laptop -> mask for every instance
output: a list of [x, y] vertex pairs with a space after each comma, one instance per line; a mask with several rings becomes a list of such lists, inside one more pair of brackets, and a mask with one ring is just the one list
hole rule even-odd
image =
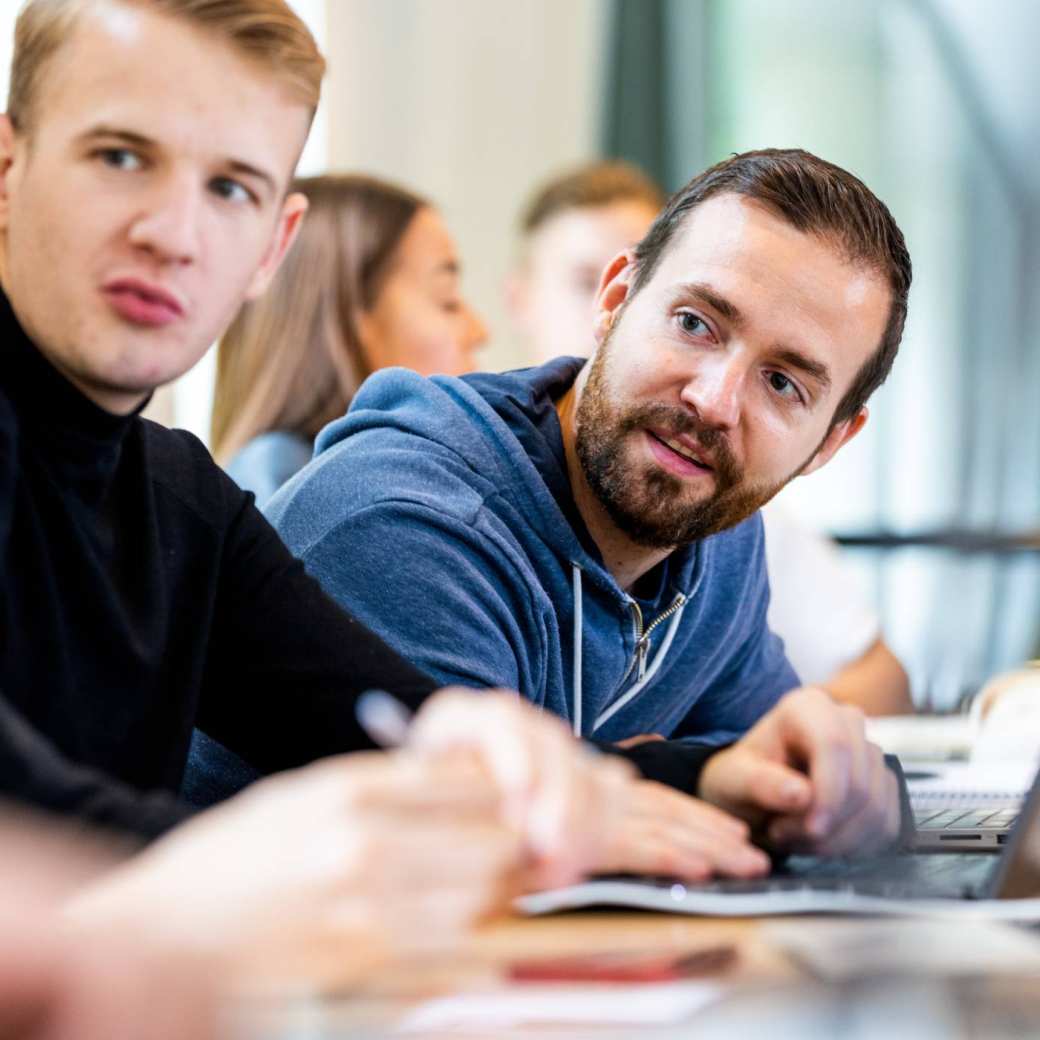
[[1040, 920], [1040, 776], [1039, 772], [999, 855], [979, 855], [973, 852], [901, 852], [878, 857], [850, 859], [791, 856], [765, 879], [720, 879], [701, 884], [669, 878], [624, 876], [597, 878], [580, 884], [521, 897], [516, 905], [521, 912], [536, 914], [593, 906], [616, 906], [718, 916], [801, 913], [853, 913], [894, 914], [948, 912], [960, 907], [992, 916], [1020, 920]]
[[917, 851], [997, 851], [1008, 842], [1020, 812], [1019, 808], [984, 806], [959, 806], [950, 807], [914, 808], [915, 833], [913, 848]]

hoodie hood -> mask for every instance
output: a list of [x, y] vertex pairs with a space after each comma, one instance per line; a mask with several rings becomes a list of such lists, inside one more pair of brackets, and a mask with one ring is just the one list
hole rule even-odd
[[[452, 453], [516, 511], [532, 520], [545, 544], [561, 558], [580, 568], [586, 582], [591, 580], [626, 603], [629, 599], [606, 568], [573, 500], [555, 402], [569, 390], [587, 359], [563, 356], [541, 366], [499, 374], [479, 373], [459, 378], [434, 376], [426, 379], [406, 369], [394, 369], [393, 389], [378, 378], [369, 379], [355, 398], [347, 416], [328, 425], [316, 439], [315, 456], [365, 429], [390, 427], [427, 440]], [[676, 551], [663, 565], [657, 599], [670, 592], [689, 594], [696, 582], [697, 545]]]

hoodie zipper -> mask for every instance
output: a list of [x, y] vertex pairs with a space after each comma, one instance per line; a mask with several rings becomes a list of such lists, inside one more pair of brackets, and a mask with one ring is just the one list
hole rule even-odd
[[641, 681], [644, 677], [646, 671], [650, 638], [655, 628], [675, 614], [686, 602], [687, 597], [680, 592], [668, 607], [660, 614], [644, 629], [644, 623], [641, 609], [635, 599], [629, 599], [629, 605], [633, 614], [635, 641], [635, 655], [622, 681], [632, 672], [634, 666], [637, 670], [636, 680]]

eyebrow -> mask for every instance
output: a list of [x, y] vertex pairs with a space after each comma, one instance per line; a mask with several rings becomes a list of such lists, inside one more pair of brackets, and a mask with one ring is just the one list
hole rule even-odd
[[828, 367], [824, 364], [808, 357], [799, 351], [789, 348], [781, 348], [774, 353], [777, 359], [788, 366], [797, 369], [817, 383], [821, 390], [825, 392], [830, 388], [832, 382]]
[[[102, 123], [89, 129], [79, 136], [79, 141], [86, 142], [97, 139], [115, 140], [139, 149], [155, 149], [158, 143], [153, 139], [133, 131], [117, 128]], [[277, 184], [274, 177], [264, 170], [244, 161], [228, 158], [223, 161], [229, 170], [238, 175], [250, 177], [262, 182], [272, 194], [277, 193]]]
[[[699, 283], [686, 283], [678, 287], [678, 295], [694, 299], [710, 307], [738, 328], [744, 321], [744, 315], [734, 303], [720, 294], [707, 284]], [[800, 351], [790, 347], [778, 346], [773, 353], [778, 361], [799, 371], [811, 379], [825, 392], [831, 387], [832, 381], [829, 369], [826, 364], [811, 358]]]
[[737, 306], [706, 283], [684, 283], [677, 288], [677, 295], [695, 299], [710, 307], [733, 324], [740, 326], [744, 321], [744, 316]]
[[154, 147], [155, 143], [152, 139], [131, 131], [117, 128], [103, 124], [92, 127], [79, 135], [79, 140], [86, 142], [96, 138], [115, 139], [134, 146], [144, 148]]
[[438, 264], [435, 270], [435, 274], [442, 275], [457, 276], [461, 274], [461, 267], [459, 261], [455, 259], [449, 259]]

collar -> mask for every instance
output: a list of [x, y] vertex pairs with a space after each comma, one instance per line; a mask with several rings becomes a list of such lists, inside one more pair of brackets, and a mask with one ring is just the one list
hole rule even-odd
[[139, 414], [148, 401], [130, 415], [115, 415], [95, 404], [50, 363], [23, 329], [5, 293], [0, 289], [0, 350], [4, 355], [0, 367], [0, 385], [17, 415], [21, 428], [31, 432], [31, 440], [61, 470], [64, 478], [93, 485], [99, 493], [107, 485], [117, 466], [127, 434], [139, 421]]

